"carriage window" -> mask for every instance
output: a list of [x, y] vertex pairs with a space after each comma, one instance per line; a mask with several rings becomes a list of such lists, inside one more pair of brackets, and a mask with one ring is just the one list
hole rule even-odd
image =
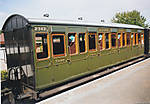
[[106, 33], [105, 36], [106, 48], [107, 50], [109, 47], [109, 33]]
[[98, 36], [98, 44], [99, 50], [102, 50], [103, 48], [103, 33], [100, 33]]
[[138, 33], [138, 44], [141, 44], [141, 35], [142, 34]]
[[142, 32], [141, 37], [141, 43], [144, 44], [144, 34]]
[[134, 44], [135, 46], [137, 41], [136, 40], [136, 32], [134, 35]]
[[127, 45], [130, 45], [130, 33], [127, 33]]
[[121, 47], [121, 33], [118, 33], [118, 47]]
[[48, 56], [48, 47], [47, 38], [47, 34], [36, 34], [35, 40], [36, 44], [36, 47], [37, 59], [47, 58]]
[[89, 42], [89, 50], [95, 50], [96, 48], [96, 47], [95, 34], [90, 34], [89, 36], [88, 34]]
[[70, 54], [74, 54], [77, 53], [76, 40], [77, 40], [76, 37], [76, 33], [69, 33], [68, 36], [68, 40], [69, 52]]
[[85, 46], [85, 33], [79, 33], [79, 49], [80, 53], [81, 53], [86, 51]]
[[111, 34], [111, 43], [112, 47], [116, 47], [116, 34]]
[[123, 33], [122, 36], [122, 45], [125, 46], [125, 33]]
[[57, 34], [59, 35], [55, 34], [55, 36], [53, 33], [52, 37], [53, 49], [53, 55], [56, 56], [64, 56], [65, 54], [65, 48], [64, 39], [64, 35], [62, 34]]
[[133, 32], [131, 35], [131, 41], [133, 45], [133, 40], [134, 34]]

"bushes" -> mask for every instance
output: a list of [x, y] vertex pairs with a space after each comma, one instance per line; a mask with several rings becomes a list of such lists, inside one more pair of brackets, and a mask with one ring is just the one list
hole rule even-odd
[[1, 73], [1, 80], [3, 80], [7, 79], [8, 75], [8, 72], [6, 70], [2, 70]]

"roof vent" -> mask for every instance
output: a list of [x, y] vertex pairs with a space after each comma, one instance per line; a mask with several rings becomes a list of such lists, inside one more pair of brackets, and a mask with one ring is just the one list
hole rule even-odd
[[79, 17], [78, 20], [83, 20], [83, 17]]
[[47, 17], [48, 19], [49, 15], [50, 14], [44, 14], [43, 17]]
[[101, 20], [101, 22], [105, 22], [105, 20]]

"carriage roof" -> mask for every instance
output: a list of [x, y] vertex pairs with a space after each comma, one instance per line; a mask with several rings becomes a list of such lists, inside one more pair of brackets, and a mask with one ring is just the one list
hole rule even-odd
[[70, 20], [61, 20], [47, 19], [39, 18], [41, 19], [35, 18], [28, 18], [29, 23], [34, 24], [47, 24], [62, 25], [66, 25], [81, 26], [87, 26], [102, 27], [107, 27], [122, 28], [127, 28], [128, 30], [128, 28], [132, 29], [130, 28], [135, 29], [143, 29], [145, 28], [135, 25], [124, 24], [114, 23], [108, 23], [96, 22], [92, 22], [80, 20], [76, 21]]
[[108, 23], [96, 22], [92, 22], [81, 20], [74, 21], [72, 20], [57, 20], [53, 19], [39, 18], [26, 18], [20, 15], [16, 14], [12, 15], [6, 20], [6, 21], [3, 26], [2, 30], [5, 30], [7, 27], [7, 30], [9, 30], [13, 28], [20, 28], [24, 27], [29, 24], [39, 24], [39, 25], [41, 24], [46, 25], [44, 24], [51, 25], [61, 25], [76, 26], [86, 26], [99, 27], [103, 27], [118, 28], [133, 29], [143, 29], [145, 28], [135, 25], [124, 24], [112, 23]]

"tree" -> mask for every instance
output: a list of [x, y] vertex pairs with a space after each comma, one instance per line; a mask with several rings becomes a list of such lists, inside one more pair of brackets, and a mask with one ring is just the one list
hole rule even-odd
[[114, 23], [119, 23], [128, 24], [137, 25], [143, 27], [148, 27], [148, 24], [144, 23], [146, 22], [146, 18], [140, 14], [140, 12], [136, 10], [132, 10], [134, 11], [129, 11], [120, 13], [120, 12], [115, 14], [115, 15], [111, 21]]

